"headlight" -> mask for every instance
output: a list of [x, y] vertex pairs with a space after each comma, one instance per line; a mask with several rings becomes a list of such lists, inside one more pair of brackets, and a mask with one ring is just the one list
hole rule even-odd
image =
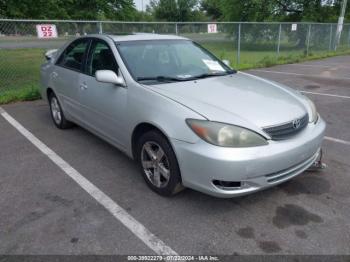
[[318, 118], [318, 115], [317, 110], [315, 105], [310, 99], [306, 97], [306, 101], [308, 102], [310, 109], [309, 117], [309, 121], [310, 123], [314, 123], [317, 122]]
[[201, 138], [207, 142], [218, 146], [225, 147], [251, 147], [267, 145], [268, 144], [265, 138], [254, 132], [244, 128], [227, 124], [202, 120], [188, 119], [186, 121], [190, 128]]

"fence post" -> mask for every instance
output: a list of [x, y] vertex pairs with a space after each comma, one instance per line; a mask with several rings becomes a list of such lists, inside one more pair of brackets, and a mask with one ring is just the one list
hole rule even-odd
[[241, 41], [241, 23], [239, 23], [238, 28], [238, 37], [237, 52], [237, 66], [239, 65], [240, 61], [240, 57]]
[[277, 56], [278, 58], [280, 54], [280, 50], [281, 38], [282, 24], [280, 24], [279, 27], [278, 41], [277, 52]]
[[330, 35], [329, 48], [330, 52], [332, 49], [332, 43], [333, 29], [333, 25], [331, 23], [330, 31]]
[[177, 36], [178, 34], [178, 25], [179, 24], [175, 23], [175, 30]]
[[102, 23], [101, 20], [98, 24], [99, 30], [99, 34], [103, 34], [103, 30]]
[[310, 55], [309, 54], [310, 41], [311, 33], [311, 24], [309, 24], [307, 38], [307, 45], [306, 56]]

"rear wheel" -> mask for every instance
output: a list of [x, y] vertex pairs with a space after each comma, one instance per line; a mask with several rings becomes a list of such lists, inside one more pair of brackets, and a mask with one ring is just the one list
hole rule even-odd
[[138, 141], [137, 146], [137, 158], [141, 171], [146, 182], [151, 189], [157, 193], [164, 196], [169, 196], [174, 195], [184, 189], [181, 182], [181, 176], [177, 160], [174, 152], [168, 140], [158, 131], [152, 130], [142, 135]]
[[66, 129], [72, 127], [73, 125], [70, 121], [66, 120], [61, 106], [55, 94], [53, 93], [52, 92], [49, 96], [49, 100], [51, 116], [53, 121], [56, 126], [57, 127], [61, 129]]

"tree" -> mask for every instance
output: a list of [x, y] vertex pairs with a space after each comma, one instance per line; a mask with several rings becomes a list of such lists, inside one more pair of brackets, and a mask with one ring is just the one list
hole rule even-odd
[[[104, 20], [146, 20], [150, 21], [154, 20], [169, 21], [204, 21], [208, 20], [227, 21], [255, 21], [259, 22], [268, 21], [289, 21], [336, 22], [339, 15], [341, 0], [240, 0], [151, 0], [151, 2], [147, 7], [146, 12], [138, 12], [134, 5], [133, 0], [20, 0], [0, 0], [0, 17], [7, 18], [48, 19], [55, 19]], [[347, 8], [345, 20], [350, 21], [350, 3]]]
[[243, 1], [237, 0], [232, 0], [230, 1], [222, 1], [223, 19], [229, 21], [264, 21], [268, 20], [271, 16], [272, 5], [271, 1], [255, 0], [247, 0]]
[[191, 21], [195, 17], [197, 17], [195, 8], [198, 4], [198, 0], [152, 0], [147, 8], [148, 11], [152, 12], [155, 18], [159, 20], [168, 21]]
[[230, 21], [260, 21], [269, 20], [271, 16], [273, 7], [271, 1], [255, 0], [247, 0], [243, 1], [239, 0], [202, 0], [200, 5], [202, 10], [205, 11], [208, 16], [215, 20]]
[[223, 1], [213, 0], [203, 0], [201, 3], [201, 10], [205, 12], [207, 16], [208, 16], [213, 20], [217, 20], [221, 18], [223, 14], [223, 12], [221, 6], [221, 2]]
[[136, 13], [136, 9], [132, 0], [23, 0], [19, 1], [15, 0], [0, 0], [0, 16], [8, 18], [46, 19], [77, 19], [81, 20], [98, 19], [128, 20], [132, 20]]
[[60, 18], [64, 19], [68, 18], [64, 5], [63, 1], [47, 0], [24, 0], [20, 1], [12, 0], [3, 0], [0, 4], [0, 13], [2, 17], [9, 18], [46, 19], [52, 18], [50, 19]]
[[[339, 14], [341, 0], [271, 0], [267, 1], [263, 0], [201, 0], [201, 8], [212, 20], [231, 21], [256, 21], [260, 22], [267, 21], [291, 21], [296, 22], [301, 21], [324, 22], [336, 22]], [[350, 20], [350, 5], [348, 5], [346, 18]]]
[[178, 17], [178, 21], [191, 21], [193, 17], [194, 7], [197, 5], [198, 1], [196, 0], [177, 0], [177, 7]]
[[171, 21], [178, 21], [178, 12], [177, 7], [176, 0], [158, 0], [160, 1], [155, 0], [151, 0], [150, 5], [150, 10], [155, 18], [160, 20]]
[[287, 20], [298, 21], [308, 21], [306, 20], [314, 21], [318, 21], [324, 19], [320, 16], [321, 14], [321, 9], [323, 9], [324, 4], [322, 0], [275, 0], [275, 4], [276, 10], [277, 15], [284, 17], [286, 21]]

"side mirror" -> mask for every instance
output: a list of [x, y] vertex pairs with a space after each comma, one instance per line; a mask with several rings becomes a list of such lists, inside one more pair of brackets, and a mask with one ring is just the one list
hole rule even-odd
[[228, 60], [222, 60], [222, 62], [226, 65], [230, 67], [230, 61]]
[[97, 72], [96, 70], [95, 76], [97, 81], [101, 82], [114, 84], [120, 86], [125, 86], [125, 82], [123, 78], [119, 76], [114, 72], [110, 70], [98, 70]]
[[47, 61], [50, 61], [54, 56], [58, 50], [56, 49], [50, 49], [52, 50], [47, 50], [49, 51], [45, 52], [45, 57]]

